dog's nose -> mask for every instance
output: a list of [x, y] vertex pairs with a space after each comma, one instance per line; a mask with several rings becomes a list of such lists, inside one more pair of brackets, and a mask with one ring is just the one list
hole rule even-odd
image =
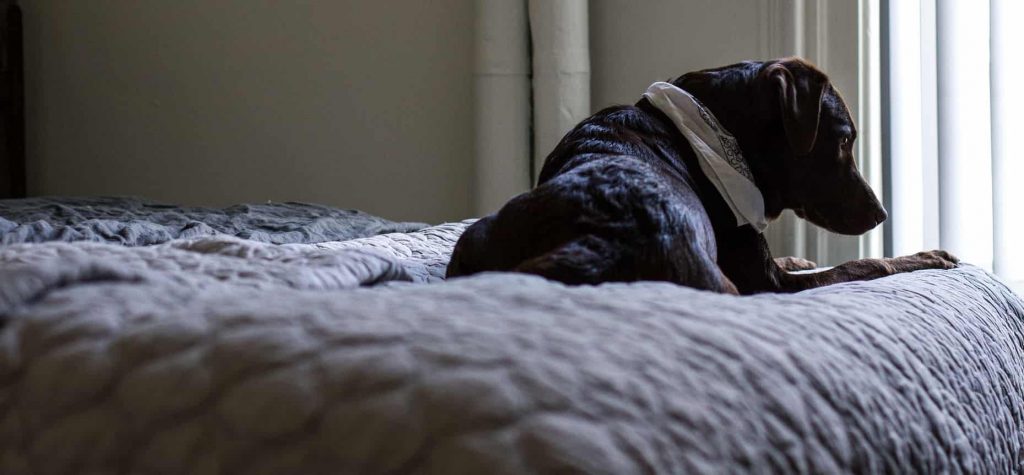
[[875, 225], [879, 224], [883, 222], [887, 219], [887, 213], [885, 209], [884, 208], [880, 208], [876, 211], [875, 218]]

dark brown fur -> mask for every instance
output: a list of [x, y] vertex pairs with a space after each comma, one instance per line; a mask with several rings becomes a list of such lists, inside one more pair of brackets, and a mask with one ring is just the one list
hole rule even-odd
[[[815, 266], [799, 258], [773, 259], [763, 236], [748, 225], [737, 227], [731, 211], [698, 166], [692, 148], [668, 118], [644, 99], [633, 106], [618, 106], [602, 110], [570, 131], [547, 158], [536, 188], [511, 200], [496, 214], [484, 218], [468, 228], [456, 246], [448, 270], [449, 278], [485, 271], [511, 271], [531, 273], [569, 284], [592, 284], [611, 281], [661, 280], [724, 293], [789, 292], [841, 282], [871, 279], [912, 270], [956, 267], [957, 259], [941, 250], [897, 258], [856, 260], [812, 275], [786, 272]], [[767, 216], [774, 220], [785, 208], [824, 228], [844, 234], [862, 234], [886, 219], [886, 212], [859, 173], [852, 153], [857, 130], [842, 98], [823, 73], [798, 58], [761, 62], [748, 62], [686, 74], [673, 82], [699, 99], [737, 139], [764, 198]]]

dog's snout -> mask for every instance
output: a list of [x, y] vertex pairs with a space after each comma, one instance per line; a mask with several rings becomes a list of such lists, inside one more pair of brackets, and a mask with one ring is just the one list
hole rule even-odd
[[886, 220], [888, 216], [886, 210], [883, 208], [879, 207], [876, 212], [875, 217], [875, 223], [876, 225], [881, 223], [885, 221]]

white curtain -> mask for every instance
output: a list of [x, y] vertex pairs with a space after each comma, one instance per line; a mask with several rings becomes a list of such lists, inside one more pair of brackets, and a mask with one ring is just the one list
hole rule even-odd
[[480, 215], [494, 212], [511, 197], [529, 189], [545, 158], [566, 132], [590, 114], [590, 75], [587, 0], [478, 0], [476, 4], [476, 53], [475, 210]]
[[1017, 0], [993, 0], [991, 6], [992, 52], [993, 61], [991, 66], [993, 179], [994, 192], [993, 199], [995, 272], [1016, 283], [1024, 282], [1024, 227], [1022, 207], [1024, 203], [1024, 184], [1020, 180], [1024, 179], [1024, 151], [1018, 138], [1024, 131], [1024, 69], [1021, 63], [1021, 49], [1024, 45], [1024, 2]]
[[529, 0], [530, 29], [533, 42], [532, 56], [533, 64], [534, 176], [539, 173], [545, 158], [565, 134], [578, 123], [590, 115], [590, 68], [588, 28], [588, 0]]
[[474, 210], [477, 215], [485, 215], [495, 211], [511, 197], [529, 188], [531, 183], [531, 74], [529, 26], [526, 2], [506, 0], [478, 0], [476, 4], [475, 59], [475, 86], [474, 105], [476, 130], [474, 144], [475, 161]]
[[987, 268], [1012, 281], [1024, 281], [1024, 251], [1016, 247], [1023, 231], [1016, 208], [1024, 201], [1024, 186], [1015, 181], [1024, 175], [1021, 155], [1012, 144], [1013, 134], [1021, 132], [1024, 121], [1018, 116], [1024, 108], [1018, 50], [1024, 43], [1020, 25], [1024, 22], [1024, 7], [1019, 0], [889, 0], [890, 167], [891, 254], [900, 255], [937, 247], [949, 250], [967, 262]]

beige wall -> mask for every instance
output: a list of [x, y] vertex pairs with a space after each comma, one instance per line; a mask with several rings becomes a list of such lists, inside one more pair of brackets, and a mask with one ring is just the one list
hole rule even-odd
[[25, 0], [29, 185], [31, 194], [132, 194], [177, 203], [220, 205], [244, 201], [301, 200], [362, 209], [392, 218], [434, 221], [458, 219], [469, 215], [472, 154], [472, 2], [468, 0], [334, 0], [306, 1], [231, 0]]

